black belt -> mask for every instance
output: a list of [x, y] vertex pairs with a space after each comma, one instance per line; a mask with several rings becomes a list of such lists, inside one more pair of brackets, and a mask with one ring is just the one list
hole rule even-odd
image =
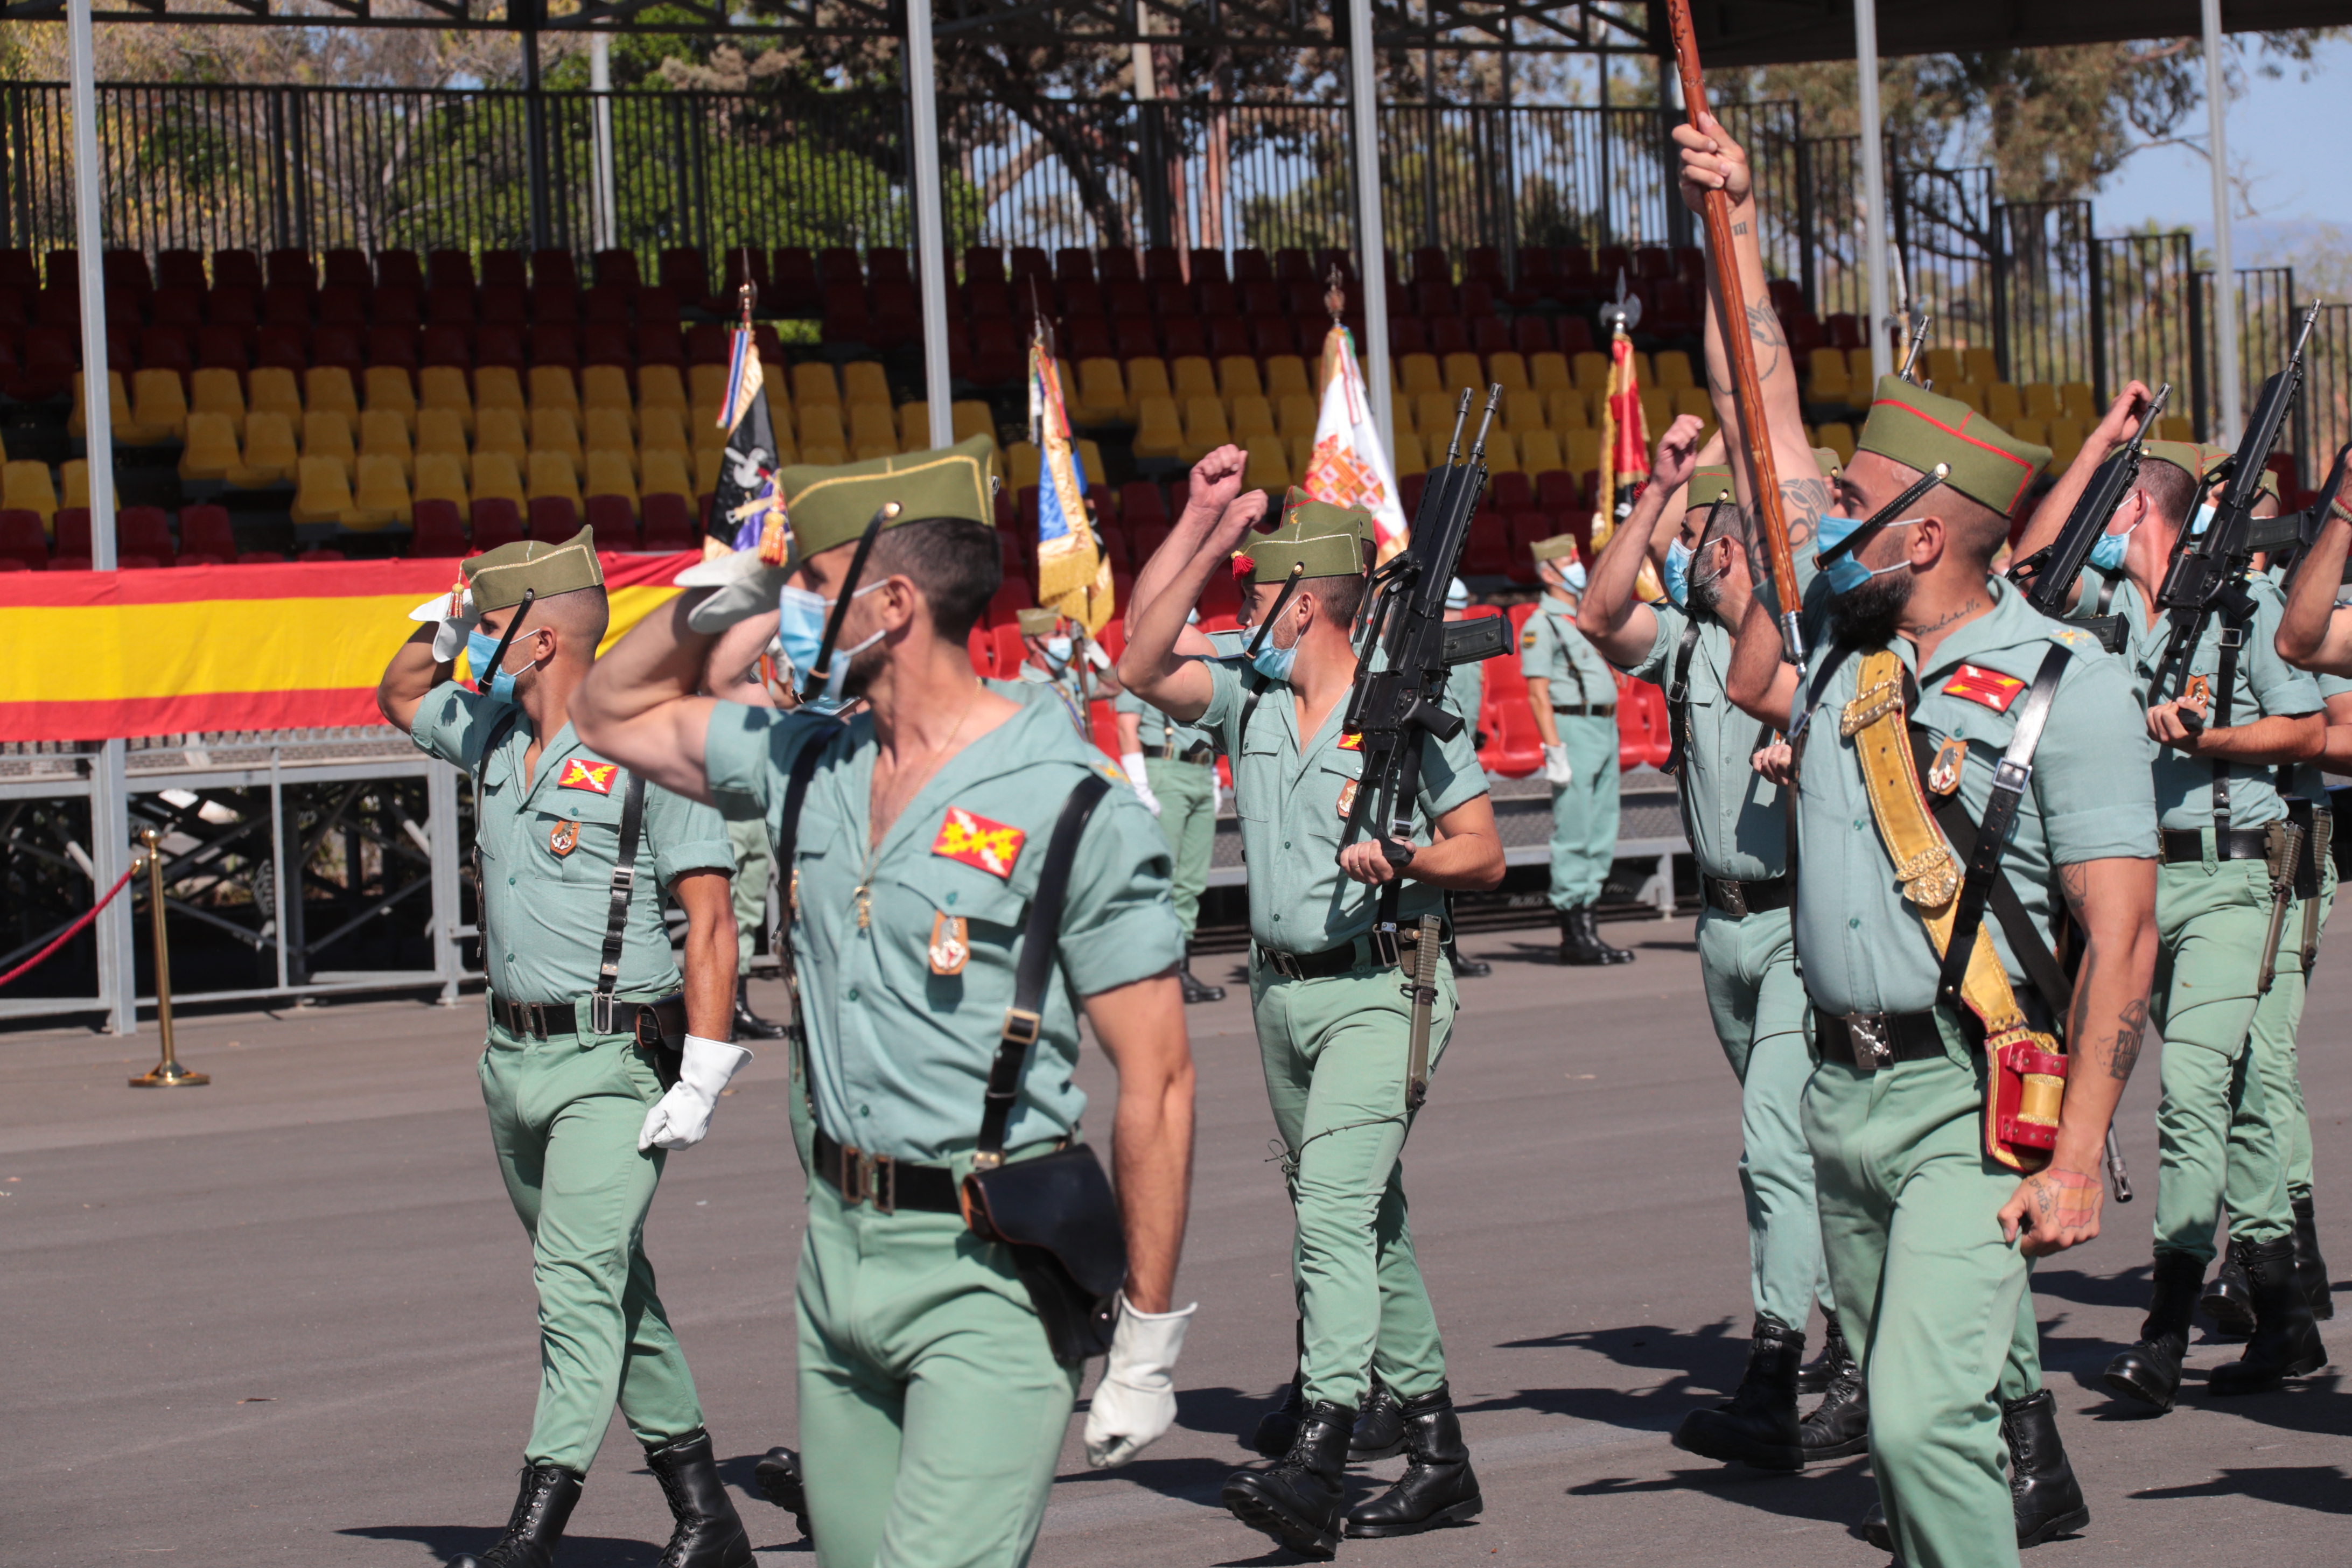
[[[578, 1034], [575, 1003], [570, 1002], [532, 1004], [508, 1001], [494, 994], [488, 996], [492, 1019], [509, 1034], [546, 1039]], [[672, 997], [650, 1004], [615, 1001], [613, 1005], [614, 1034], [638, 1035], [641, 1016], [653, 1023], [658, 1034], [681, 1037], [688, 1031], [682, 997]]]
[[[1840, 1016], [1816, 1011], [1813, 1016], [1813, 1039], [1816, 1056], [1822, 1061], [1834, 1061], [1868, 1072], [1900, 1063], [1945, 1057], [1948, 1053], [1935, 1011], [1906, 1014], [1862, 1014]], [[1963, 1020], [1963, 1032], [1973, 1037], [1976, 1032], [1966, 1027], [1973, 1016]]]
[[1310, 979], [1333, 977], [1381, 963], [1368, 937], [1359, 937], [1347, 943], [1316, 952], [1295, 955], [1253, 945], [1256, 961], [1287, 979]]
[[[2220, 860], [2242, 859], [2267, 859], [2270, 853], [2270, 837], [2265, 829], [2235, 829], [2216, 836], [2216, 858]], [[2204, 858], [2204, 829], [2168, 829], [2162, 832], [2162, 858], [2165, 864], [2198, 862]]]
[[1197, 743], [1188, 750], [1179, 752], [1173, 741], [1164, 742], [1156, 751], [1160, 760], [1183, 763], [1197, 765], [1206, 765], [1213, 763], [1216, 753], [1213, 745], [1205, 742]]
[[1568, 705], [1554, 704], [1552, 710], [1556, 715], [1604, 717], [1613, 715], [1616, 710], [1614, 705], [1573, 704]]
[[1710, 908], [1735, 917], [1789, 907], [1793, 901], [1793, 879], [1786, 875], [1779, 878], [1748, 881], [1702, 876], [1705, 900]]
[[950, 1169], [936, 1165], [914, 1164], [843, 1146], [819, 1129], [813, 1134], [815, 1170], [850, 1206], [870, 1199], [877, 1212], [888, 1214], [902, 1210], [940, 1213], [961, 1213], [959, 1184]]

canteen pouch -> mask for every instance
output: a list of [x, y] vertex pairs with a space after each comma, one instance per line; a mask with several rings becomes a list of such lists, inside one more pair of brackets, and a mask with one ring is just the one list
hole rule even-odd
[[1108, 1350], [1116, 1319], [1116, 1296], [1128, 1270], [1123, 1228], [1113, 1188], [1093, 1150], [1082, 1143], [1009, 1165], [1003, 1160], [1004, 1139], [1030, 1051], [1041, 1034], [1043, 1004], [1057, 955], [1059, 918], [1080, 837], [1090, 816], [1110, 786], [1099, 774], [1090, 774], [1071, 793], [1055, 825], [1025, 921], [1012, 1005], [1008, 1007], [989, 1078], [972, 1169], [963, 1181], [960, 1198], [968, 1226], [980, 1237], [1004, 1246], [1037, 1310], [1055, 1362], [1071, 1366]]
[[2026, 1174], [2046, 1166], [2054, 1147], [2069, 1059], [2057, 1050], [2054, 1037], [2031, 1030], [2016, 1030], [1986, 1044], [1988, 1079], [1985, 1098], [1985, 1149], [1999, 1163]]

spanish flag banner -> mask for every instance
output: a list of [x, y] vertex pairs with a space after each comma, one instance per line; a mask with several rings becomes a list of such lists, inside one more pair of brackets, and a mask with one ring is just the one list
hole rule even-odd
[[[0, 735], [14, 741], [76, 742], [191, 732], [352, 726], [377, 723], [374, 689], [394, 651], [418, 627], [407, 616], [419, 601], [450, 586], [457, 570], [451, 558], [0, 575], [0, 640], [11, 652], [0, 665]], [[612, 615], [605, 647], [677, 592], [670, 580], [700, 558], [698, 554], [605, 554], [602, 557]]]
[[1113, 616], [1113, 584], [1108, 554], [1097, 542], [1085, 508], [1087, 477], [1072, 439], [1056, 363], [1041, 327], [1033, 339], [1029, 366], [1030, 436], [1042, 456], [1038, 490], [1038, 599], [1041, 606], [1054, 609], [1098, 635]]

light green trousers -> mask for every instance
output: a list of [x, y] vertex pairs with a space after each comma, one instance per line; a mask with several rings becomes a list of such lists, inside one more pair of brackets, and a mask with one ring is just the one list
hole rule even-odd
[[[2307, 903], [2298, 900], [2288, 910], [2273, 985], [2257, 1003], [2250, 1035], [2250, 1048], [2262, 1085], [2269, 1126], [2291, 1202], [2310, 1195], [2313, 1185], [2312, 1138], [2299, 1073], [2299, 1029], [2308, 994], [2307, 978], [2300, 963]], [[2250, 1188], [2247, 1171], [2260, 1172], [2262, 1161], [2242, 1152], [2246, 1141], [2260, 1134], [2241, 1127], [2233, 1116], [2225, 1195], [2232, 1235], [2241, 1235], [2263, 1200], [2263, 1193]], [[2323, 864], [2323, 889], [2316, 901], [2318, 929], [2323, 931], [2336, 898], [2333, 866]]]
[[[1402, 1400], [1433, 1391], [1445, 1379], [1443, 1347], [1431, 1300], [1412, 1251], [1400, 1158], [1412, 1121], [1404, 1107], [1410, 1015], [1396, 970], [1367, 968], [1330, 978], [1289, 981], [1254, 959], [1251, 974], [1254, 1012], [1272, 1111], [1286, 1153], [1284, 1168], [1296, 1215], [1294, 1279], [1304, 1337], [1305, 1397], [1355, 1406], [1366, 1394], [1372, 1371]], [[1449, 1038], [1457, 997], [1450, 966], [1442, 964], [1429, 1040], [1433, 1071]]]
[[1614, 718], [1557, 716], [1557, 727], [1570, 760], [1572, 777], [1569, 785], [1553, 788], [1549, 900], [1555, 910], [1567, 910], [1597, 902], [1612, 865], [1619, 827], [1619, 735]]
[[1003, 1247], [980, 1240], [957, 1215], [877, 1212], [871, 1205], [845, 1205], [832, 1185], [813, 1179], [797, 1288], [800, 1432], [815, 1554], [821, 1568], [1018, 1568], [1031, 1558], [1081, 1375], [1052, 1359], [1040, 1321]]
[[1953, 1038], [1950, 1056], [1865, 1073], [1838, 1063], [1820, 1064], [1805, 1093], [1803, 1124], [1815, 1157], [1823, 1247], [1844, 1331], [1864, 1369], [1869, 1395], [1871, 1458], [1900, 1561], [1915, 1568], [2006, 1567], [2017, 1562], [2011, 1498], [2004, 1474], [2000, 1400], [2039, 1386], [2038, 1355], [2030, 1370], [2021, 1363], [2034, 1342], [2026, 1258], [2002, 1237], [1997, 1212], [2015, 1190], [2019, 1177], [1981, 1152], [1981, 1062]]
[[2160, 868], [2157, 912], [2160, 948], [2151, 998], [2151, 1018], [2161, 1036], [2158, 1187], [2154, 1219], [2154, 1247], [2210, 1262], [2215, 1255], [2215, 1230], [2228, 1203], [2232, 1233], [2258, 1242], [2286, 1236], [2292, 1226], [2278, 1137], [2248, 1039], [2257, 1009], [2256, 983], [2270, 913], [2267, 871], [2261, 861], [2233, 860], [2210, 864], [2177, 863]]
[[1188, 942], [1196, 927], [1200, 900], [1207, 885], [1214, 843], [1214, 765], [1186, 763], [1147, 755], [1145, 762], [1147, 782], [1161, 807], [1158, 822], [1171, 849], [1171, 890], [1177, 917]]
[[735, 855], [735, 870], [730, 886], [739, 942], [738, 977], [750, 973], [757, 935], [766, 925], [768, 893], [772, 872], [772, 857], [765, 822], [758, 819], [730, 820], [726, 824], [728, 837]]
[[701, 1428], [703, 1417], [688, 1363], [668, 1325], [642, 1244], [642, 1227], [663, 1167], [664, 1152], [635, 1147], [647, 1110], [662, 1094], [656, 1076], [626, 1036], [581, 1035], [541, 1040], [511, 1036], [493, 1024], [478, 1069], [496, 1154], [513, 1205], [531, 1240], [541, 1338], [541, 1385], [527, 1459], [587, 1473], [616, 1405], [641, 1444], [656, 1447]]
[[1826, 1311], [1835, 1310], [1822, 1258], [1812, 1156], [1801, 1126], [1801, 1100], [1813, 1068], [1809, 1037], [1810, 1004], [1797, 966], [1790, 910], [1764, 910], [1736, 919], [1709, 908], [1702, 912], [1696, 930], [1703, 983], [1718, 1040], [1742, 1089], [1740, 1178], [1749, 1233], [1751, 1289], [1755, 1312], [1801, 1331], [1815, 1301]]

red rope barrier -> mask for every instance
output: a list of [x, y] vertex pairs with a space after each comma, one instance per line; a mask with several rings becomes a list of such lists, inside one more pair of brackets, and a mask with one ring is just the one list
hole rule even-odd
[[81, 915], [66, 930], [39, 952], [4, 975], [0, 975], [0, 986], [5, 986], [45, 961], [91, 923], [99, 914], [123, 889], [142, 866], [142, 862], [136, 861], [91, 909]]

